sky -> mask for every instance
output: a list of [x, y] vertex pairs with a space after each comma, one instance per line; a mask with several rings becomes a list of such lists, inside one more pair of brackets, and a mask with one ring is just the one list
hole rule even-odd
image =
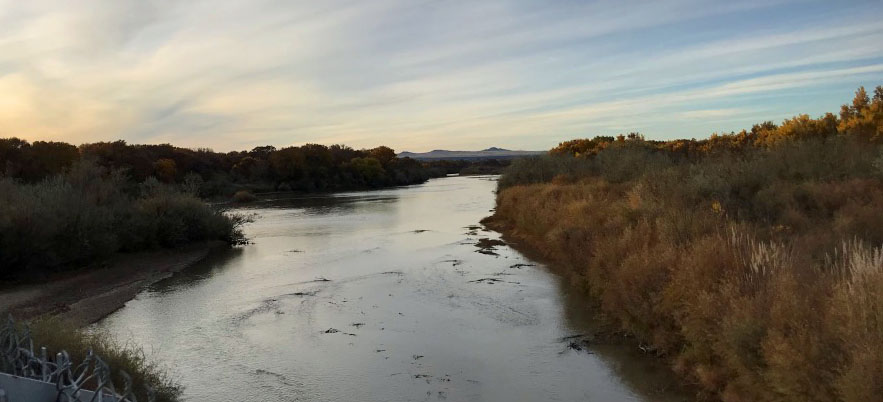
[[800, 113], [818, 116], [850, 101], [857, 87], [883, 85], [883, 1], [694, 1], [504, 1], [340, 0], [306, 1], [0, 0], [0, 136], [81, 143], [122, 139], [130, 143], [162, 143], [227, 151], [264, 145], [345, 144], [358, 148], [386, 145], [399, 151], [474, 150], [496, 146], [510, 149], [547, 150], [563, 140], [638, 131], [650, 139], [703, 138], [714, 132], [738, 131], [765, 120], [779, 121]]

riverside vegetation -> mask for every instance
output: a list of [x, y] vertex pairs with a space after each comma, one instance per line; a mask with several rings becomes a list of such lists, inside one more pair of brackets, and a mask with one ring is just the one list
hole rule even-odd
[[162, 248], [171, 248], [199, 241], [221, 240], [234, 244], [244, 241], [239, 228], [246, 218], [227, 214], [206, 204], [193, 194], [151, 179], [141, 183], [130, 183], [121, 171], [110, 171], [89, 161], [75, 162], [67, 171], [34, 183], [25, 183], [9, 178], [0, 178], [0, 282], [45, 280], [51, 274], [89, 266], [117, 252], [130, 252]]
[[[9, 178], [0, 178], [0, 285], [45, 280], [61, 272], [97, 266], [97, 262], [115, 253], [175, 247], [198, 241], [221, 240], [234, 244], [244, 241], [239, 226], [245, 221], [244, 217], [227, 214], [208, 205], [191, 193], [151, 180], [138, 184], [129, 182], [121, 171], [110, 171], [89, 161], [76, 161], [64, 172], [35, 183], [25, 183]], [[75, 361], [82, 361], [91, 349], [113, 369], [112, 376], [116, 384], [123, 384], [120, 369], [130, 374], [136, 385], [139, 399], [146, 399], [145, 384], [154, 389], [158, 401], [175, 401], [182, 389], [167, 373], [164, 368], [150, 361], [138, 346], [118, 341], [102, 333], [81, 331], [56, 318], [42, 317], [28, 323], [35, 345], [46, 346], [51, 355], [65, 349]]]
[[[147, 400], [147, 386], [151, 387], [157, 402], [173, 402], [179, 400], [183, 388], [164, 367], [149, 359], [142, 347], [133, 344], [119, 341], [103, 331], [98, 330], [84, 331], [72, 330], [66, 322], [54, 317], [42, 317], [28, 323], [27, 327], [36, 345], [46, 347], [49, 356], [57, 352], [66, 351], [74, 362], [83, 362], [90, 351], [101, 358], [111, 368], [110, 379], [118, 387], [124, 384], [123, 371], [131, 377], [134, 386], [133, 390], [138, 400]], [[85, 389], [94, 389], [96, 384], [92, 381], [85, 384]], [[18, 325], [20, 331], [24, 330], [24, 325]]]
[[703, 140], [648, 141], [638, 134], [570, 141], [560, 144], [549, 156], [515, 161], [500, 179], [496, 213], [489, 221], [566, 268], [573, 283], [591, 295], [601, 316], [657, 354], [670, 360], [673, 369], [698, 388], [700, 399], [744, 401], [872, 401], [883, 396], [883, 172], [883, 87], [877, 87], [872, 99], [860, 88], [851, 105], [844, 105], [838, 117], [830, 113], [816, 119], [801, 114], [778, 125], [768, 122], [756, 125], [749, 131], [714, 136]]
[[122, 141], [87, 144], [76, 147], [67, 143], [37, 141], [32, 144], [16, 138], [0, 139], [0, 282], [27, 279], [41, 279], [50, 273], [79, 268], [116, 253], [175, 247], [198, 241], [221, 240], [236, 244], [244, 239], [238, 229], [244, 218], [224, 213], [203, 203], [200, 198], [221, 198], [241, 202], [255, 201], [254, 191], [324, 191], [358, 188], [372, 188], [425, 182], [428, 178], [446, 174], [442, 169], [428, 167], [410, 158], [397, 158], [394, 150], [383, 146], [367, 150], [357, 150], [341, 145], [326, 146], [313, 144], [277, 149], [271, 146], [257, 147], [251, 151], [219, 153], [204, 149], [193, 150], [165, 145], [129, 145]]
[[[68, 271], [100, 267], [100, 262], [114, 254], [183, 246], [195, 242], [222, 240], [233, 245], [245, 241], [240, 228], [248, 217], [227, 213], [204, 202], [203, 198], [232, 197], [239, 203], [255, 200], [250, 191], [323, 191], [420, 183], [443, 173], [410, 159], [399, 159], [387, 146], [359, 151], [339, 144], [329, 147], [313, 144], [289, 148], [259, 147], [247, 152], [216, 153], [206, 149], [192, 150], [165, 145], [129, 145], [122, 141], [74, 146], [66, 143], [37, 141], [32, 143], [15, 138], [0, 139], [0, 288], [22, 283], [45, 281]], [[56, 319], [43, 317], [30, 323], [35, 343], [47, 346], [50, 351], [67, 350], [74, 358], [82, 358], [90, 348], [107, 361], [115, 371], [121, 369], [131, 374], [136, 384], [148, 384], [157, 391], [159, 400], [175, 400], [181, 389], [160, 367], [149, 361], [137, 346], [114, 341], [106, 336], [72, 329]]]
[[168, 144], [154, 145], [134, 145], [121, 141], [84, 144], [78, 147], [66, 143], [37, 141], [32, 144], [17, 138], [0, 139], [0, 175], [26, 182], [34, 183], [63, 172], [79, 159], [88, 159], [107, 170], [123, 170], [130, 181], [139, 183], [153, 177], [159, 182], [195, 189], [196, 195], [211, 198], [228, 198], [238, 191], [260, 192], [283, 191], [314, 192], [373, 188], [421, 183], [432, 177], [445, 175], [440, 169], [432, 169], [411, 158], [398, 158], [392, 149], [382, 146], [371, 149], [356, 150], [344, 145], [327, 146], [314, 144], [277, 149], [272, 146], [256, 147], [249, 151], [217, 152], [205, 148], [191, 149], [176, 147]]

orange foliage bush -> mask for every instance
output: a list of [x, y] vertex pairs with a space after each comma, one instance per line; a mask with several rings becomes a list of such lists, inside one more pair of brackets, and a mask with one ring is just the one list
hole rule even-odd
[[830, 112], [815, 120], [805, 113], [786, 120], [780, 126], [769, 121], [754, 125], [750, 131], [744, 130], [738, 133], [720, 134], [712, 134], [708, 139], [696, 140], [679, 139], [668, 141], [645, 140], [640, 133], [621, 134], [616, 137], [608, 136], [597, 136], [591, 139], [576, 139], [563, 142], [549, 151], [553, 155], [566, 155], [586, 158], [594, 156], [609, 148], [620, 146], [626, 143], [640, 143], [644, 146], [682, 156], [697, 157], [711, 153], [741, 151], [749, 148], [774, 146], [788, 141], [824, 138], [841, 135], [856, 137], [865, 142], [883, 143], [883, 86], [877, 86], [873, 97], [869, 96], [863, 87], [859, 88], [851, 105], [842, 105], [839, 118]]

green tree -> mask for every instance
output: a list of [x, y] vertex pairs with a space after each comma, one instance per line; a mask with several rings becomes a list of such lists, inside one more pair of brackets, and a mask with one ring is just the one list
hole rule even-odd
[[361, 179], [362, 183], [369, 186], [377, 186], [382, 185], [385, 178], [385, 171], [380, 162], [375, 158], [372, 157], [358, 158], [359, 157], [351, 159], [349, 166], [353, 172], [354, 176]]

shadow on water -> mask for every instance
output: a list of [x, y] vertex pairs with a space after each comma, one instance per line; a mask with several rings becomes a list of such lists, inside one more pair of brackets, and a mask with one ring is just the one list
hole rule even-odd
[[147, 291], [153, 293], [163, 293], [186, 287], [192, 286], [212, 277], [227, 269], [231, 266], [230, 262], [242, 256], [244, 249], [238, 245], [234, 247], [223, 248], [212, 251], [204, 259], [181, 271], [167, 278], [157, 282], [148, 287]]
[[237, 209], [247, 210], [256, 209], [305, 209], [311, 214], [320, 215], [335, 214], [351, 212], [357, 209], [357, 204], [370, 203], [392, 204], [399, 200], [398, 196], [382, 189], [375, 192], [350, 193], [331, 195], [294, 195], [280, 194], [262, 195], [258, 201], [245, 205], [236, 205]]
[[[634, 338], [622, 338], [618, 340], [612, 339], [600, 340], [583, 345], [584, 349], [580, 353], [591, 353], [599, 357], [607, 363], [611, 369], [626, 386], [646, 400], [661, 402], [669, 402], [692, 401], [691, 392], [688, 386], [682, 383], [668, 365], [665, 359], [643, 352]], [[536, 268], [543, 269], [555, 275], [558, 292], [561, 296], [565, 325], [572, 331], [572, 335], [609, 334], [610, 328], [605, 327], [595, 309], [597, 304], [582, 290], [574, 286], [568, 279], [569, 274], [539, 253], [527, 247], [521, 247], [513, 239], [503, 236], [509, 246], [524, 256], [530, 261], [538, 262]]]
[[[616, 341], [601, 341], [588, 345], [587, 350], [605, 360], [623, 383], [635, 392], [643, 396], [648, 400], [673, 402], [693, 400], [687, 396], [690, 390], [681, 384], [664, 359], [642, 352], [634, 339], [623, 339]], [[605, 330], [601, 326], [591, 300], [578, 289], [574, 288], [564, 277], [559, 277], [559, 284], [563, 300], [565, 321], [575, 334], [590, 334]]]

